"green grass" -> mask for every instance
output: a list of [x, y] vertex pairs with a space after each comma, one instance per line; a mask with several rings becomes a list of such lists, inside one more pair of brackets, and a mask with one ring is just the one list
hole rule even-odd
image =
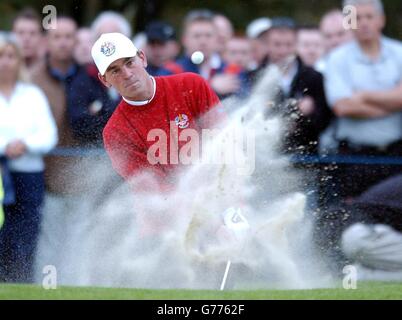
[[85, 300], [89, 299], [100, 300], [102, 299], [137, 300], [143, 299], [148, 300], [277, 300], [311, 299], [318, 300], [322, 299], [331, 300], [338, 300], [361, 299], [365, 300], [369, 299], [380, 300], [393, 299], [402, 300], [402, 283], [359, 283], [357, 290], [346, 290], [341, 288], [331, 289], [299, 290], [284, 291], [276, 290], [236, 291], [207, 291], [185, 290], [152, 290], [130, 289], [106, 288], [70, 287], [61, 287], [55, 290], [46, 290], [38, 286], [18, 285], [0, 285], [0, 300], [5, 299], [34, 299], [55, 300], [60, 299], [67, 300], [72, 299]]

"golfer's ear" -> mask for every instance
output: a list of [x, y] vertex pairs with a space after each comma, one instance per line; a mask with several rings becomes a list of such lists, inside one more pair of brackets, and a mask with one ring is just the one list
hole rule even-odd
[[143, 67], [146, 68], [147, 66], [147, 59], [145, 53], [141, 50], [138, 51], [138, 56], [142, 61]]
[[112, 86], [106, 81], [106, 80], [104, 76], [102, 76], [99, 72], [98, 74], [98, 78], [104, 86], [105, 86], [109, 88]]

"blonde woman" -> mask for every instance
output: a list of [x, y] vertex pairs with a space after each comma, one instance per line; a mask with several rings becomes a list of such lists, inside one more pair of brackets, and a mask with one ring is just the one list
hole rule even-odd
[[41, 207], [44, 195], [44, 166], [43, 155], [55, 147], [57, 140], [57, 129], [46, 98], [39, 88], [23, 80], [23, 60], [18, 46], [13, 38], [6, 34], [0, 34], [0, 157], [5, 157], [13, 182], [15, 194], [15, 204], [4, 206], [5, 221], [0, 233], [0, 281], [11, 282], [32, 282], [32, 267], [41, 217]]

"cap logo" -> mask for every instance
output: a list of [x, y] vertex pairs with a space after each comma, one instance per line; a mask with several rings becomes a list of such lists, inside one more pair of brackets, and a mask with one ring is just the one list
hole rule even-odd
[[101, 51], [104, 55], [108, 57], [114, 54], [116, 50], [116, 48], [114, 44], [110, 42], [104, 42], [101, 47]]

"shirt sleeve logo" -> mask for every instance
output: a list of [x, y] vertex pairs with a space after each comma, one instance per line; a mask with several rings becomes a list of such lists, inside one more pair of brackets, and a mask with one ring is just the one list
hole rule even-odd
[[114, 44], [110, 42], [106, 42], [102, 44], [101, 49], [101, 53], [108, 57], [114, 54], [116, 50], [116, 48]]
[[181, 129], [187, 129], [185, 128], [189, 127], [189, 119], [187, 115], [185, 114], [180, 114], [175, 118], [175, 122], [177, 126]]

